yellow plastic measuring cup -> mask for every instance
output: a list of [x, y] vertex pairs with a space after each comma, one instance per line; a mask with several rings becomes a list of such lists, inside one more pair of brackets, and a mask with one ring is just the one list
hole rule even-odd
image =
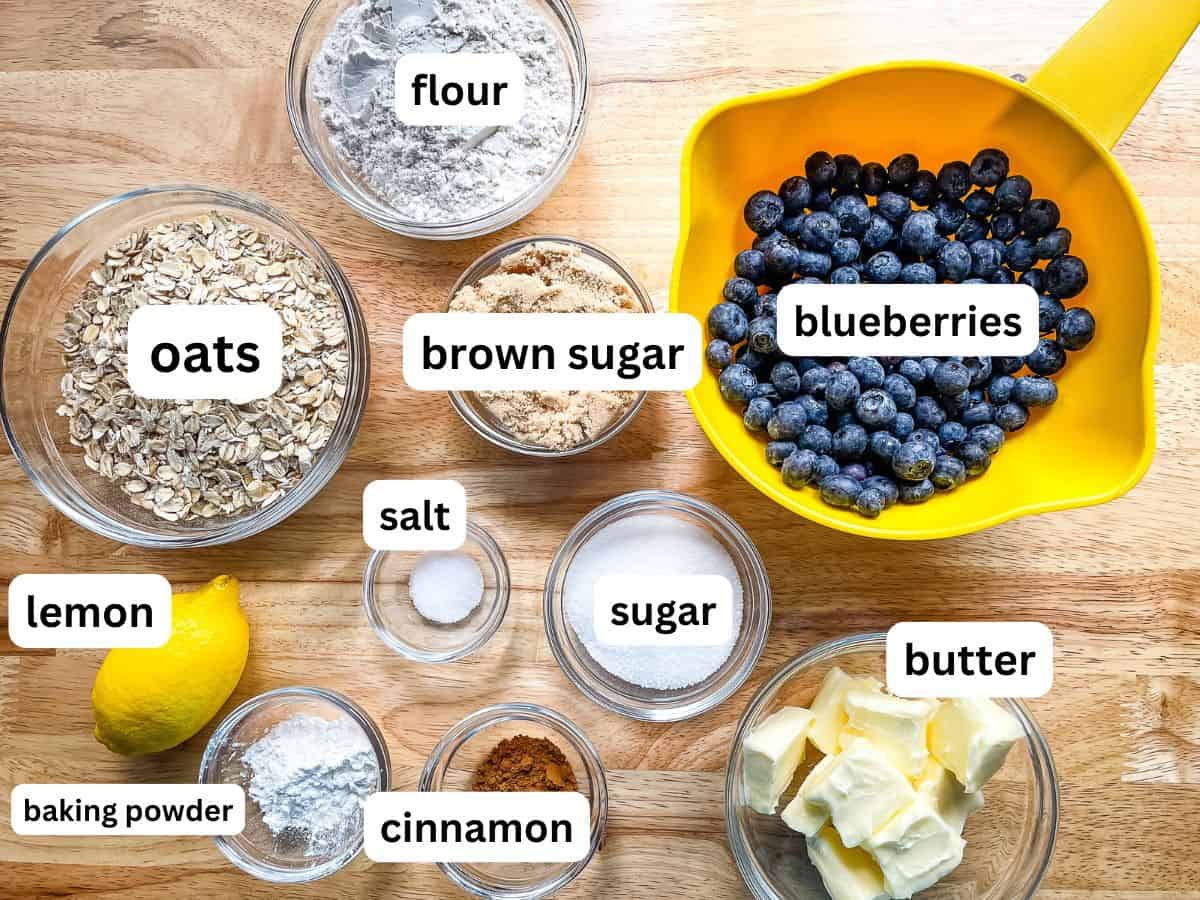
[[789, 490], [765, 459], [762, 439], [743, 428], [740, 413], [722, 400], [712, 372], [687, 397], [711, 442], [739, 473], [775, 502], [809, 519], [848, 532], [880, 538], [918, 540], [966, 534], [1024, 515], [1105, 502], [1130, 490], [1148, 469], [1154, 450], [1153, 360], [1158, 330], [1160, 282], [1151, 233], [1134, 191], [1109, 152], [1200, 22], [1200, 0], [1112, 0], [1025, 84], [974, 67], [937, 61], [909, 61], [853, 69], [804, 86], [733, 99], [709, 111], [695, 126], [685, 147], [682, 171], [682, 227], [672, 283], [671, 308], [705, 318], [729, 275], [732, 259], [753, 237], [740, 220], [745, 197], [802, 170], [805, 157], [818, 149], [886, 162], [901, 152], [914, 152], [931, 167], [995, 146], [1008, 152], [1014, 172], [1031, 178], [1035, 195], [1055, 199], [1073, 236], [1072, 252], [1088, 262], [1091, 284], [1073, 303], [1089, 307], [1098, 320], [1097, 338], [1057, 376], [1061, 399], [1009, 440], [986, 475], [920, 506], [894, 506], [874, 521], [824, 505], [813, 489]]

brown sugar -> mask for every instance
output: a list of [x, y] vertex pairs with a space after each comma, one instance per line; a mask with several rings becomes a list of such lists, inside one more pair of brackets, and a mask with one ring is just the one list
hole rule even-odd
[[480, 764], [476, 771], [472, 785], [473, 791], [500, 792], [549, 791], [574, 791], [579, 788], [572, 767], [561, 749], [549, 739], [520, 735], [501, 741]]

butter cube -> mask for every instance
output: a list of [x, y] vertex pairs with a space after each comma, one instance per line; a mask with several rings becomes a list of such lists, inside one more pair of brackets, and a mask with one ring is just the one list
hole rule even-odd
[[785, 707], [765, 719], [748, 734], [743, 743], [743, 771], [744, 785], [749, 805], [756, 811], [765, 814], [775, 814], [781, 796], [789, 785], [798, 766], [803, 759], [807, 737], [814, 715], [808, 710], [796, 707]]
[[808, 774], [797, 793], [782, 812], [782, 819], [789, 828], [810, 837], [815, 836], [824, 826], [829, 818], [828, 808], [813, 804], [810, 798], [816, 787], [821, 784], [837, 764], [837, 756], [826, 756], [819, 761]]
[[928, 723], [938, 709], [938, 701], [901, 699], [879, 691], [869, 691], [853, 688], [845, 693], [844, 706], [847, 722], [838, 738], [843, 746], [854, 739], [861, 738], [871, 741], [908, 779], [916, 778], [924, 769], [929, 757], [927, 741]]
[[892, 817], [917, 797], [908, 780], [869, 741], [854, 740], [838, 756], [826, 775], [806, 796], [806, 801], [814, 806], [827, 810], [846, 847], [857, 847], [889, 821]]
[[844, 846], [836, 830], [832, 826], [827, 826], [817, 834], [806, 839], [806, 843], [810, 860], [820, 875], [826, 889], [832, 900], [888, 900], [889, 895], [885, 889], [883, 878], [879, 868], [870, 855], [862, 849], [849, 849]]
[[916, 781], [914, 786], [919, 796], [924, 796], [946, 823], [960, 835], [963, 832], [968, 815], [984, 805], [984, 796], [982, 791], [968, 793], [953, 774], [934, 759], [930, 759], [924, 772]]
[[894, 898], [908, 898], [938, 882], [961, 864], [965, 842], [959, 835], [936, 811], [925, 796], [919, 796], [881, 829], [865, 841], [863, 846], [879, 865], [888, 894]]
[[814, 720], [808, 739], [822, 752], [828, 756], [837, 754], [840, 750], [839, 736], [847, 721], [843, 703], [848, 690], [882, 691], [882, 684], [871, 678], [853, 678], [835, 665], [827, 674], [812, 705]]
[[992, 700], [983, 698], [955, 698], [943, 703], [929, 725], [929, 748], [939, 763], [951, 771], [968, 792], [978, 791], [1002, 767], [1012, 745], [1025, 735], [1017, 719]]

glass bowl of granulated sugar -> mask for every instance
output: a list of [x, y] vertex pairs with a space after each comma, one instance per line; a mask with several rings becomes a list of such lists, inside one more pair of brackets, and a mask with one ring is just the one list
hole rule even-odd
[[[301, 21], [292, 46], [286, 88], [288, 116], [301, 151], [328, 187], [361, 215], [387, 230], [417, 238], [451, 240], [487, 235], [520, 220], [547, 199], [572, 163], [582, 140], [589, 101], [588, 68], [582, 33], [567, 0], [386, 0], [313, 0]], [[418, 125], [402, 123], [397, 108], [395, 64], [410, 54], [502, 53], [516, 54], [524, 72], [524, 102], [515, 125]], [[434, 73], [418, 94], [414, 80], [404, 79], [402, 98], [442, 111], [473, 106], [471, 99], [495, 98], [495, 81], [452, 82]]]
[[[625, 267], [605, 251], [580, 241], [560, 236], [540, 236], [513, 240], [488, 252], [464, 272], [451, 292], [447, 313], [589, 313], [646, 314], [655, 312], [650, 296]], [[521, 391], [450, 392], [451, 404], [467, 424], [486, 440], [512, 453], [541, 458], [562, 458], [584, 453], [615, 437], [632, 422], [645, 400], [644, 391]]]

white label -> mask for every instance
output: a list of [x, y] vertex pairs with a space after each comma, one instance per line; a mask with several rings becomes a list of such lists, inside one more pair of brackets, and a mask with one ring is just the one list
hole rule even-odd
[[171, 400], [222, 399], [241, 404], [272, 396], [282, 383], [282, 321], [278, 313], [265, 303], [235, 304], [175, 305], [142, 306], [131, 314], [128, 329], [128, 376], [131, 389], [142, 398]]
[[777, 341], [783, 353], [795, 356], [922, 356], [981, 355], [1022, 356], [1034, 351], [1039, 340], [1038, 296], [1029, 285], [863, 284], [840, 285], [791, 283], [780, 291], [777, 307]]
[[1037, 698], [1049, 693], [1053, 680], [1053, 635], [1044, 624], [1033, 622], [908, 622], [895, 624], [887, 633], [886, 652], [887, 689], [897, 696], [909, 698], [959, 697], [996, 697]]
[[445, 862], [468, 863], [518, 862], [527, 863], [575, 862], [586, 857], [590, 846], [590, 804], [583, 795], [573, 792], [389, 792], [370, 795], [365, 808], [365, 852], [375, 862]]
[[397, 551], [446, 551], [458, 549], [466, 541], [466, 494], [461, 484], [453, 480], [377, 480], [368, 484], [363, 493], [363, 536], [367, 545], [376, 550]]
[[733, 632], [733, 590], [728, 578], [717, 575], [658, 576], [632, 576], [601, 576], [595, 583], [593, 619], [597, 640], [611, 646], [676, 646], [687, 647], [718, 646], [729, 642]]
[[406, 382], [414, 389], [428, 391], [521, 390], [559, 391], [576, 390], [674, 391], [692, 389], [700, 380], [703, 348], [700, 324], [687, 314], [579, 314], [432, 313], [409, 316], [403, 332], [403, 369]]
[[163, 576], [152, 574], [22, 574], [13, 579], [8, 589], [8, 621], [10, 638], [15, 645], [25, 648], [75, 648], [80, 649], [147, 648], [162, 646], [170, 639], [172, 625], [172, 595], [170, 583]]
[[90, 836], [95, 835], [146, 836], [153, 835], [194, 836], [237, 835], [243, 830], [245, 822], [245, 794], [242, 786], [230, 784], [207, 785], [189, 784], [19, 784], [13, 788], [11, 796], [12, 829], [16, 834], [43, 836]]
[[514, 52], [496, 53], [421, 53], [407, 54], [398, 60], [395, 70], [396, 113], [401, 122], [415, 126], [512, 126], [522, 118], [525, 102], [525, 71], [520, 57]]

